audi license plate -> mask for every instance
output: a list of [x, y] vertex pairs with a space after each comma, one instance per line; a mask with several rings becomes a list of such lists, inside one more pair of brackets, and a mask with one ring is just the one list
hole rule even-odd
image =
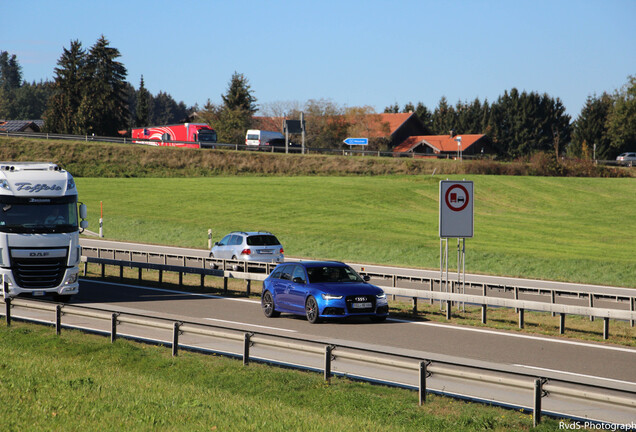
[[362, 303], [352, 303], [352, 308], [357, 309], [367, 309], [372, 307], [372, 303], [370, 302], [366, 302]]

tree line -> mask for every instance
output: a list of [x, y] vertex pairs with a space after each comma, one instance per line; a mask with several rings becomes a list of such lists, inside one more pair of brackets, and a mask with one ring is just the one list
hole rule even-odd
[[0, 119], [45, 119], [44, 130], [52, 133], [87, 134], [114, 136], [135, 126], [147, 126], [151, 124], [166, 124], [183, 122], [197, 107], [188, 106], [183, 102], [178, 102], [170, 95], [162, 91], [153, 96], [145, 87], [142, 75], [138, 90], [126, 81], [127, 72], [125, 66], [116, 59], [121, 56], [117, 48], [112, 48], [103, 35], [90, 49], [86, 50], [79, 41], [71, 41], [70, 46], [64, 49], [57, 63], [54, 80], [28, 83], [22, 79], [22, 68], [15, 55], [0, 50]]
[[[118, 59], [121, 54], [102, 36], [87, 51], [79, 41], [71, 41], [70, 47], [64, 49], [55, 69], [54, 81], [26, 83], [22, 81], [21, 67], [15, 55], [0, 51], [0, 119], [31, 119], [44, 118], [46, 131], [58, 133], [86, 134], [114, 136], [133, 127], [184, 122], [193, 113], [216, 129], [220, 142], [242, 143], [247, 129], [255, 128], [280, 130], [281, 124], [264, 125], [256, 113], [276, 118], [299, 118], [302, 111], [307, 123], [306, 144], [311, 147], [340, 147], [347, 136], [367, 136], [379, 116], [372, 107], [341, 107], [329, 100], [310, 100], [302, 104], [297, 102], [276, 102], [260, 107], [247, 78], [238, 72], [233, 74], [219, 105], [208, 100], [201, 110], [197, 105], [188, 107], [163, 91], [154, 96], [146, 89], [143, 75], [137, 89], [126, 81], [127, 69]], [[560, 99], [544, 94], [509, 89], [494, 102], [476, 100], [451, 104], [443, 96], [432, 112], [421, 102], [387, 106], [384, 113], [414, 112], [429, 134], [486, 134], [502, 158], [511, 159], [527, 156], [537, 152], [548, 152], [580, 158], [610, 159], [622, 152], [636, 150], [636, 77], [628, 77], [628, 82], [614, 93], [590, 96], [578, 117], [573, 122]], [[393, 144], [387, 139], [370, 139], [370, 149], [389, 150]]]

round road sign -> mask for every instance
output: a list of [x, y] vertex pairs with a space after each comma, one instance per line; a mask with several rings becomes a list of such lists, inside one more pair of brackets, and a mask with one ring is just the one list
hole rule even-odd
[[469, 194], [467, 190], [462, 184], [456, 184], [447, 189], [445, 196], [445, 200], [446, 204], [450, 210], [458, 212], [466, 208], [469, 202]]

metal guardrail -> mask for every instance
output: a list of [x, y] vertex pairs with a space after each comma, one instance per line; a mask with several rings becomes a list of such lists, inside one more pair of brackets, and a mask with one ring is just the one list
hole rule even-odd
[[[487, 307], [503, 307], [516, 309], [519, 319], [519, 327], [524, 328], [525, 311], [542, 311], [560, 315], [560, 334], [565, 333], [565, 315], [589, 316], [592, 320], [596, 317], [604, 319], [603, 334], [606, 340], [609, 336], [609, 319], [630, 321], [632, 328], [636, 321], [636, 289], [633, 296], [609, 296], [605, 293], [566, 291], [562, 289], [553, 289], [466, 282], [466, 286], [461, 286], [455, 281], [450, 281], [450, 287], [446, 288], [445, 282], [439, 278], [405, 276], [365, 271], [363, 265], [351, 265], [359, 272], [372, 278], [371, 282], [379, 286], [389, 295], [407, 297], [412, 299], [416, 311], [418, 298], [440, 302], [441, 306], [446, 306], [446, 318], [450, 321], [452, 303], [465, 303], [482, 306], [482, 324], [487, 322]], [[161, 284], [164, 270], [179, 273], [179, 286], [183, 283], [183, 274], [200, 274], [203, 288], [205, 275], [223, 277], [224, 281], [224, 293], [227, 293], [228, 278], [245, 279], [247, 296], [251, 294], [251, 281], [263, 281], [277, 264], [222, 259], [108, 248], [82, 246], [82, 253], [85, 267], [84, 274], [88, 263], [101, 264], [101, 277], [105, 277], [105, 265], [119, 266], [122, 279], [124, 267], [139, 268], [138, 278], [142, 280], [142, 269], [150, 269], [159, 271], [159, 280]], [[562, 297], [578, 301], [582, 298], [586, 305], [568, 305], [556, 303]], [[624, 308], [598, 307], [610, 303]], [[468, 290], [479, 291], [481, 295], [464, 294]], [[524, 293], [533, 300], [520, 299]], [[401, 281], [409, 287], [398, 287]], [[508, 294], [513, 298], [505, 298]]]
[[[49, 312], [53, 315], [51, 320], [59, 336], [63, 327], [62, 318], [76, 316], [110, 322], [110, 330], [97, 332], [110, 335], [111, 343], [118, 339], [118, 326], [125, 324], [172, 332], [171, 340], [163, 341], [172, 347], [172, 355], [177, 357], [180, 346], [193, 349], [194, 347], [180, 344], [180, 337], [189, 334], [237, 342], [242, 345], [242, 352], [224, 354], [242, 358], [244, 365], [248, 365], [250, 361], [273, 362], [265, 358], [251, 355], [249, 351], [257, 347], [269, 347], [281, 351], [287, 350], [322, 357], [324, 378], [328, 382], [332, 375], [339, 375], [334, 370], [334, 363], [347, 359], [355, 364], [375, 364], [398, 371], [410, 371], [418, 374], [418, 402], [421, 406], [425, 402], [427, 392], [445, 394], [445, 390], [436, 390], [427, 387], [427, 379], [437, 376], [448, 377], [465, 382], [476, 382], [483, 385], [492, 384], [509, 389], [519, 389], [533, 393], [531, 403], [521, 407], [532, 409], [535, 427], [541, 420], [543, 398], [558, 395], [573, 399], [613, 405], [636, 409], [636, 390], [622, 388], [584, 385], [577, 381], [560, 379], [548, 379], [529, 374], [433, 359], [425, 359], [388, 352], [351, 346], [308, 341], [294, 337], [255, 332], [245, 332], [216, 325], [169, 320], [160, 317], [109, 311], [85, 306], [59, 304], [34, 300], [3, 298], [6, 325], [11, 326], [13, 315], [12, 309], [17, 307], [29, 310]], [[84, 322], [78, 325], [67, 324], [66, 327], [75, 328], [96, 332]], [[298, 367], [298, 363], [274, 361], [289, 367]], [[147, 340], [140, 336], [128, 335], [123, 337], [138, 340]], [[21, 320], [42, 322], [32, 318], [20, 317]], [[302, 369], [317, 369], [306, 366]], [[220, 351], [206, 349], [216, 353]]]

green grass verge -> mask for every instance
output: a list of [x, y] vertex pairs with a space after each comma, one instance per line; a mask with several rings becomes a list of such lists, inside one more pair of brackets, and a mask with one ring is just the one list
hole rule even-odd
[[[202, 248], [207, 247], [207, 229], [212, 229], [215, 240], [233, 230], [264, 230], [274, 232], [282, 242], [287, 256], [342, 260], [435, 269], [439, 267], [438, 209], [439, 181], [447, 177], [422, 175], [418, 176], [389, 176], [327, 177], [282, 177], [224, 176], [204, 178], [77, 178], [80, 200], [89, 205], [90, 229], [97, 230], [101, 200], [104, 204], [104, 230], [105, 238]], [[466, 272], [632, 287], [636, 280], [636, 183], [634, 179], [523, 177], [473, 175], [449, 178], [473, 180], [475, 184], [475, 237], [467, 240]], [[451, 266], [457, 256], [451, 241]]]
[[[253, 363], [246, 367], [238, 360], [181, 351], [178, 358], [171, 357], [169, 348], [144, 345], [122, 340], [110, 345], [106, 338], [65, 330], [59, 338], [51, 328], [16, 322], [10, 327], [0, 325], [0, 431], [46, 431], [53, 430], [76, 431], [150, 431], [159, 430], [182, 431], [361, 431], [503, 431], [532, 429], [531, 414], [431, 396], [423, 407], [417, 407], [417, 392], [337, 379], [326, 385], [320, 374], [286, 370]], [[545, 418], [538, 430], [557, 430], [559, 421]]]

